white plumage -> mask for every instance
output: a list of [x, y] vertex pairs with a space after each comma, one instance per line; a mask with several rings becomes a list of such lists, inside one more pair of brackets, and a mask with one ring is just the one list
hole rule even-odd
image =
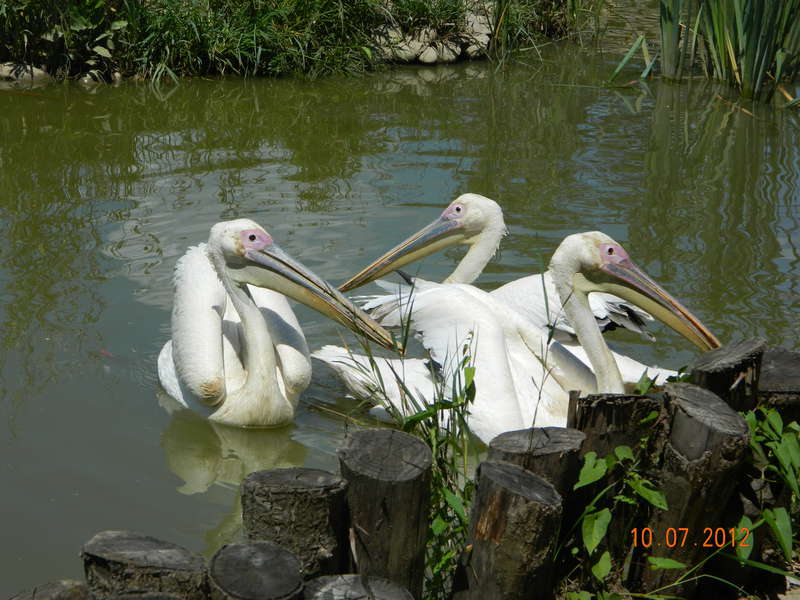
[[390, 335], [333, 288], [283, 252], [259, 225], [247, 218], [234, 221], [219, 223], [212, 228], [208, 243], [189, 248], [175, 266], [172, 322], [172, 339], [165, 344], [158, 358], [158, 378], [166, 392], [184, 406], [200, 411], [212, 420], [231, 425], [264, 427], [280, 425], [292, 420], [299, 396], [310, 383], [311, 367], [308, 348], [302, 331], [284, 293], [388, 347], [392, 344]]
[[[588, 301], [588, 294], [608, 288], [626, 296], [629, 302], [646, 305], [650, 311], [702, 347], [709, 348], [719, 343], [693, 316], [670, 297], [628, 259], [624, 249], [603, 233], [593, 232], [568, 236], [554, 254], [550, 265], [556, 291], [592, 369], [578, 359], [544, 329], [533, 325], [527, 315], [521, 314], [501, 298], [466, 284], [439, 284], [416, 279], [413, 286], [399, 285], [396, 293], [372, 300], [373, 314], [384, 326], [399, 326], [404, 314], [410, 313], [410, 323], [434, 360], [442, 366], [443, 378], [447, 381], [463, 355], [464, 345], [468, 343], [475, 372], [476, 395], [467, 420], [472, 431], [486, 443], [501, 432], [532, 426], [563, 426], [566, 422], [569, 391], [622, 393], [625, 388], [616, 362], [604, 342]], [[338, 363], [337, 371], [347, 370], [347, 350], [326, 347], [324, 354], [313, 353], [314, 358]], [[414, 371], [413, 387], [425, 393], [433, 384], [424, 372]], [[353, 376], [349, 374], [345, 381], [354, 393], [363, 394], [364, 388], [350, 387]], [[595, 281], [590, 279], [602, 271], [604, 276]], [[394, 404], [398, 397], [389, 395], [388, 401]]]

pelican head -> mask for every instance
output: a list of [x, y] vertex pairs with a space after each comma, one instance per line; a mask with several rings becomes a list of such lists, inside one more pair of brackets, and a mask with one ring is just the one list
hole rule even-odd
[[339, 287], [342, 292], [357, 288], [383, 276], [392, 271], [440, 250], [457, 244], [474, 245], [485, 232], [494, 233], [496, 238], [491, 253], [495, 252], [500, 240], [506, 231], [501, 208], [495, 201], [478, 194], [468, 193], [461, 195], [447, 206], [438, 218], [387, 252]]
[[554, 274], [554, 281], [572, 281], [572, 290], [587, 294], [591, 292], [603, 292], [613, 294], [638, 306], [666, 324], [703, 350], [710, 350], [720, 346], [720, 342], [701, 322], [631, 260], [628, 254], [620, 244], [604, 233], [595, 231], [575, 234], [566, 237], [555, 251], [550, 262], [550, 268]]
[[234, 284], [243, 287], [248, 284], [273, 290], [304, 304], [356, 332], [389, 349], [395, 349], [392, 335], [360, 309], [354, 305], [332, 286], [284, 252], [261, 226], [248, 218], [218, 223], [212, 227], [209, 238], [210, 257], [220, 277], [228, 277]]

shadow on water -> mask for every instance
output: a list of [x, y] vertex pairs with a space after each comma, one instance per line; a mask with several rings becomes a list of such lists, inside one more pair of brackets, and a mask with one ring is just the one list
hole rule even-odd
[[[349, 425], [333, 414], [352, 410], [331, 373], [317, 367], [292, 428], [260, 432], [224, 431], [189, 413], [169, 415], [158, 406], [154, 359], [169, 335], [172, 269], [187, 246], [203, 241], [215, 221], [246, 215], [263, 224], [288, 252], [327, 279], [338, 284], [390, 246], [432, 220], [455, 195], [471, 190], [497, 199], [503, 205], [510, 234], [478, 283], [488, 288], [543, 268], [560, 239], [577, 230], [602, 229], [625, 244], [631, 255], [725, 340], [755, 334], [793, 346], [800, 280], [798, 115], [750, 105], [751, 116], [714, 96], [725, 91], [702, 84], [610, 88], [604, 83], [620, 57], [599, 57], [553, 46], [538, 61], [497, 70], [486, 64], [401, 68], [356, 79], [294, 80], [196, 80], [162, 91], [132, 84], [88, 90], [62, 85], [36, 89], [37, 97], [0, 92], [0, 341], [3, 350], [0, 443], [5, 460], [0, 470], [7, 492], [0, 496], [0, 513], [14, 515], [0, 559], [12, 574], [0, 596], [51, 578], [80, 576], [77, 548], [100, 528], [135, 528], [208, 553], [239, 530], [235, 487], [247, 470], [291, 463], [335, 469], [335, 447]], [[656, 346], [616, 331], [613, 340], [621, 350], [676, 368], [695, 355], [684, 341], [662, 328]], [[352, 339], [339, 327], [306, 308], [296, 308], [311, 348]], [[464, 251], [453, 249], [422, 262], [419, 274], [441, 281]]]

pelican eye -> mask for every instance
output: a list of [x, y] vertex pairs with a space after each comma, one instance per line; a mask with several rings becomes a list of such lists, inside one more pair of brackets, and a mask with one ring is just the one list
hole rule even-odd
[[615, 252], [614, 251], [613, 247], [609, 247], [607, 250], [607, 254], [610, 255], [611, 255]]
[[462, 207], [459, 205], [457, 205], [454, 209], [456, 213], [461, 213], [462, 211]]
[[260, 250], [273, 243], [271, 238], [266, 232], [255, 230], [247, 230], [240, 233], [240, 239], [243, 246], [250, 249]]

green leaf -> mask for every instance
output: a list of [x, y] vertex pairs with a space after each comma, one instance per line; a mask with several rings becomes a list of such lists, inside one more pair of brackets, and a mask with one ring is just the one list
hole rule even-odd
[[625, 480], [635, 493], [657, 508], [664, 510], [668, 509], [667, 501], [663, 493], [655, 488], [652, 483], [645, 479], [637, 478], [632, 478]]
[[[743, 515], [736, 527], [736, 542], [735, 551], [737, 556], [741, 559], [748, 559], [753, 549], [753, 524], [751, 519], [747, 516]], [[741, 529], [746, 529], [751, 533], [746, 539]], [[748, 544], [743, 546], [742, 543]]]
[[640, 420], [639, 425], [642, 425], [650, 422], [656, 420], [659, 414], [656, 410], [650, 412], [647, 416]]
[[647, 393], [651, 389], [655, 382], [655, 378], [650, 378], [647, 373], [647, 370], [645, 369], [637, 383], [634, 388], [634, 394], [643, 395]]
[[434, 518], [431, 524], [431, 529], [432, 533], [436, 536], [440, 535], [447, 527], [447, 523], [440, 517], [438, 516]]
[[602, 581], [609, 573], [611, 569], [611, 559], [609, 551], [605, 551], [597, 562], [591, 568], [592, 573], [598, 580]]
[[107, 58], [111, 58], [111, 54], [108, 49], [102, 46], [98, 45], [92, 48], [92, 50], [97, 54], [103, 57]]
[[578, 592], [568, 592], [566, 595], [566, 600], [592, 600], [592, 595], [589, 591], [582, 590]]
[[112, 22], [110, 27], [112, 31], [114, 31], [122, 29], [128, 26], [128, 22], [124, 20], [119, 20], [117, 21]]
[[447, 489], [443, 489], [443, 494], [448, 505], [451, 506], [458, 516], [461, 522], [465, 523], [467, 519], [466, 516], [462, 499], [457, 496]]
[[669, 558], [649, 556], [648, 561], [652, 570], [671, 569], [685, 569], [686, 565], [678, 561]]
[[584, 463], [581, 469], [578, 480], [572, 489], [578, 489], [595, 482], [604, 476], [607, 470], [606, 462], [603, 459], [598, 461], [596, 453], [592, 451], [586, 454], [584, 458]]
[[762, 517], [770, 526], [787, 560], [791, 562], [792, 544], [792, 530], [791, 523], [786, 508], [765, 509], [762, 513]]
[[772, 430], [777, 436], [779, 439], [782, 435], [783, 431], [783, 424], [782, 419], [779, 413], [775, 409], [771, 409], [766, 412], [766, 420], [769, 426]]
[[582, 527], [582, 534], [584, 545], [588, 553], [591, 555], [605, 536], [611, 519], [611, 512], [607, 507], [601, 510], [587, 515], [583, 518]]
[[800, 444], [798, 440], [798, 435], [793, 431], [788, 432], [786, 427], [780, 444], [785, 447], [789, 455], [792, 466], [796, 469], [800, 469]]
[[644, 35], [639, 35], [638, 37], [616, 68], [609, 79], [609, 83], [613, 82], [613, 81], [627, 64], [642, 44], [644, 40]]
[[475, 371], [475, 367], [464, 367], [464, 374], [465, 380], [464, 385], [464, 389], [468, 389], [472, 384], [474, 379]]
[[740, 559], [731, 554], [726, 553], [722, 553], [721, 556], [735, 560], [741, 564], [757, 568], [772, 573], [786, 577], [793, 577], [793, 574], [760, 562], [744, 559]]
[[625, 460], [629, 460], [633, 461], [634, 457], [633, 453], [630, 447], [625, 445], [615, 447], [614, 453], [620, 461]]
[[361, 46], [361, 48], [364, 53], [369, 60], [372, 60], [373, 55], [372, 52], [370, 48], [365, 46]]

